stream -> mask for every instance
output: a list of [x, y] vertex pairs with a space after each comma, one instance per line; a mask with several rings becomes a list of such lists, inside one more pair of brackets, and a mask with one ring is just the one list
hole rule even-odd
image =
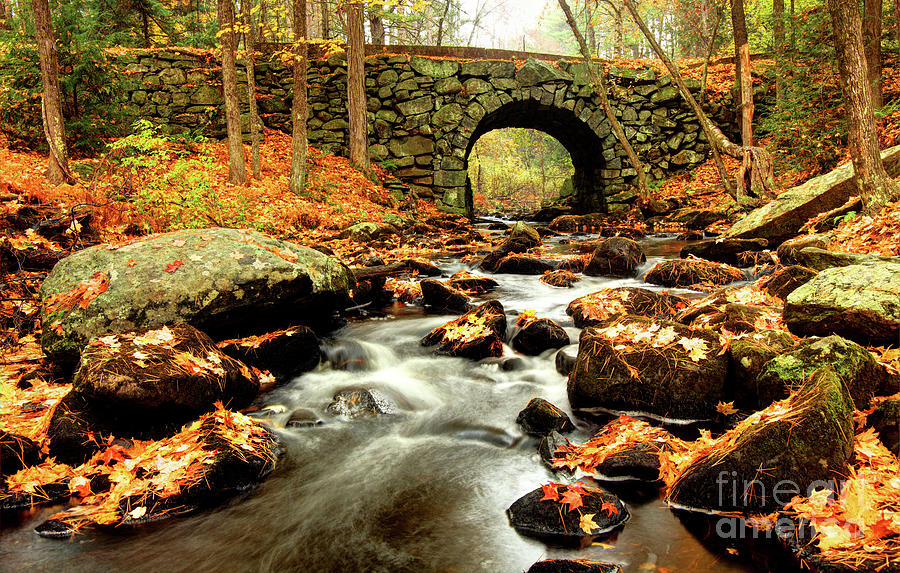
[[[92, 532], [67, 541], [42, 539], [31, 530], [59, 508], [40, 508], [16, 524], [5, 524], [0, 541], [0, 571], [104, 572], [109, 571], [221, 572], [264, 571], [376, 571], [517, 572], [544, 558], [589, 558], [618, 563], [627, 571], [711, 572], [754, 571], [751, 564], [691, 531], [656, 495], [620, 484], [605, 484], [627, 504], [633, 516], [619, 532], [584, 549], [553, 547], [520, 535], [509, 526], [505, 511], [516, 499], [550, 480], [561, 481], [540, 462], [536, 440], [524, 434], [514, 419], [531, 397], [541, 397], [568, 411], [565, 378], [555, 370], [553, 350], [540, 357], [520, 356], [519, 368], [508, 372], [499, 366], [434, 355], [418, 341], [432, 329], [452, 318], [401, 305], [376, 316], [351, 322], [328, 339], [325, 351], [332, 360], [264, 396], [264, 405], [284, 405], [285, 411], [272, 419], [284, 425], [295, 408], [309, 408], [326, 422], [319, 425], [278, 430], [286, 451], [275, 473], [256, 489], [217, 508], [194, 515], [144, 527], [136, 533]], [[609, 286], [648, 286], [636, 279], [618, 280], [586, 276], [571, 289], [548, 287], [537, 276], [491, 275], [501, 286], [487, 298], [499, 298], [513, 324], [518, 313], [530, 309], [563, 325], [574, 343], [579, 333], [564, 310], [572, 299]], [[330, 417], [325, 410], [337, 391], [358, 388], [369, 389], [386, 404], [391, 413], [365, 419], [341, 420]], [[649, 238], [642, 241], [649, 258], [641, 274], [662, 258], [676, 256], [683, 244], [671, 239]], [[457, 259], [435, 259], [446, 275], [464, 268]], [[571, 438], [582, 442], [597, 427], [577, 419], [581, 429]], [[564, 252], [568, 247], [550, 238], [550, 249]], [[517, 355], [505, 345], [504, 356]]]

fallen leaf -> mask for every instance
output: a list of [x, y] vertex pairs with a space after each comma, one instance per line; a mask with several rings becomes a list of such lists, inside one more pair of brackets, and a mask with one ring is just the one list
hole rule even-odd
[[717, 412], [726, 416], [732, 415], [738, 412], [738, 409], [734, 407], [734, 401], [730, 402], [719, 402], [716, 407]]
[[173, 273], [178, 270], [179, 267], [182, 266], [183, 262], [182, 260], [176, 260], [166, 266], [165, 271], [169, 273]]
[[599, 527], [593, 520], [596, 514], [590, 513], [592, 514], [583, 514], [580, 519], [579, 525], [581, 529], [585, 532], [589, 534], [595, 529], [598, 529]]

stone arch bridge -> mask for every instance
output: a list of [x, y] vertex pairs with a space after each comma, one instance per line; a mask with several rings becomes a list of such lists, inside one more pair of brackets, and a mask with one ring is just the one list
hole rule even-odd
[[[467, 175], [468, 154], [479, 137], [490, 130], [509, 127], [538, 129], [558, 139], [571, 155], [574, 168], [574, 206], [583, 210], [608, 210], [636, 176], [612, 132], [598, 97], [592, 93], [587, 63], [553, 56], [518, 58], [522, 54], [492, 50], [430, 49], [429, 55], [374, 53], [365, 60], [370, 156], [394, 168], [397, 176], [423, 197], [433, 197], [446, 210], [462, 213], [472, 206], [472, 191]], [[669, 77], [661, 77], [652, 68], [628, 69], [613, 67], [608, 71], [611, 105], [653, 180], [703, 162], [709, 148], [697, 121], [683, 103]], [[205, 121], [215, 130], [223, 131], [221, 89], [218, 70], [189, 53], [174, 51], [135, 51], [118, 59], [129, 82], [125, 93], [134, 115], [153, 119], [174, 132], [196, 129]], [[346, 106], [346, 54], [342, 53], [310, 59], [308, 136], [312, 145], [340, 147], [348, 140]], [[278, 62], [257, 64], [257, 80], [262, 121], [270, 127], [290, 131], [291, 71]]]

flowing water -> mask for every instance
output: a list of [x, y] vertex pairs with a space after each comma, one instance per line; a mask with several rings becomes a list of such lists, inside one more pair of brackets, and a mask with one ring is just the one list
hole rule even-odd
[[[620, 532], [584, 549], [556, 548], [517, 534], [509, 525], [504, 510], [519, 497], [555, 477], [538, 459], [535, 440], [524, 435], [514, 419], [531, 397], [541, 397], [567, 409], [565, 378], [555, 371], [552, 351], [543, 357], [523, 357], [518, 369], [506, 372], [496, 365], [434, 355], [418, 343], [422, 336], [451, 317], [424, 314], [420, 309], [406, 308], [351, 323], [329, 339], [326, 351], [333, 360], [266, 395], [264, 404], [281, 404], [287, 411], [274, 420], [284, 423], [294, 408], [309, 408], [326, 422], [315, 426], [277, 430], [286, 450], [275, 473], [252, 492], [215, 509], [125, 533], [88, 533], [68, 542], [40, 538], [30, 531], [57, 508], [45, 508], [1, 532], [0, 571], [104, 572], [109, 571], [213, 572], [250, 571], [383, 571], [520, 572], [542, 558], [592, 558], [620, 563], [626, 571], [752, 571], [749, 564], [733, 557], [702, 535], [694, 535], [657, 496], [612, 483], [633, 514]], [[574, 342], [579, 334], [564, 310], [572, 299], [607, 286], [639, 286], [641, 281], [586, 278], [570, 290], [546, 286], [533, 276], [494, 275], [502, 286], [490, 296], [501, 300], [511, 319], [528, 308], [565, 326]], [[360, 388], [371, 389], [392, 413], [367, 419], [335, 420], [324, 413], [336, 391]], [[644, 241], [649, 266], [665, 256], [677, 256], [681, 243], [650, 238]], [[464, 267], [457, 260], [436, 260], [448, 274]], [[593, 426], [583, 421], [577, 439], [586, 439]]]

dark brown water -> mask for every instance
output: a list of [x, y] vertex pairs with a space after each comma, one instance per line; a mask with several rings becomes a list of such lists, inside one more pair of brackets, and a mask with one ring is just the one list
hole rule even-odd
[[[56, 509], [43, 509], [16, 525], [5, 524], [0, 541], [0, 571], [98, 572], [117, 571], [201, 572], [262, 571], [385, 571], [522, 572], [540, 558], [592, 558], [620, 563], [626, 571], [753, 572], [748, 561], [730, 555], [704, 527], [688, 527], [652, 492], [643, 494], [625, 485], [610, 486], [628, 505], [633, 517], [618, 534], [582, 550], [555, 548], [517, 534], [509, 525], [504, 511], [514, 500], [549, 480], [563, 481], [540, 464], [535, 441], [523, 435], [514, 418], [531, 397], [542, 397], [567, 409], [565, 379], [554, 370], [553, 355], [524, 359], [522, 370], [503, 372], [496, 365], [432, 356], [417, 340], [450, 317], [406, 312], [352, 323], [328, 342], [331, 355], [352, 356], [363, 369], [348, 371], [325, 366], [269, 394], [264, 402], [286, 406], [286, 412], [274, 419], [283, 424], [294, 407], [310, 408], [328, 422], [316, 427], [278, 430], [287, 450], [274, 474], [254, 491], [217, 509], [128, 532], [86, 534], [69, 541], [44, 540], [30, 531]], [[587, 278], [572, 289], [557, 289], [541, 284], [536, 277], [498, 275], [501, 287], [496, 294], [510, 314], [528, 309], [561, 322], [575, 341], [578, 333], [565, 313], [565, 306], [576, 297], [607, 286], [638, 285], [640, 281]], [[392, 414], [361, 421], [330, 420], [324, 411], [336, 391], [350, 388], [372, 389], [390, 407]], [[671, 241], [647, 240], [648, 266], [661, 257], [676, 255], [682, 245]], [[462, 268], [457, 262], [440, 261], [448, 273]], [[580, 438], [587, 436], [591, 426], [583, 425]]]

